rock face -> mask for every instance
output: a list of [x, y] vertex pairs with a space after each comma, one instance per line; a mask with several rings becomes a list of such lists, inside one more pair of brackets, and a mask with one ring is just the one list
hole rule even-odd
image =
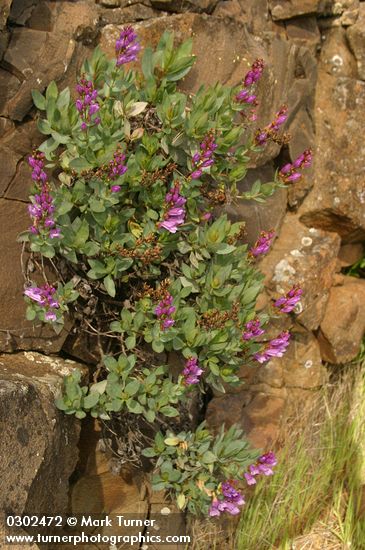
[[317, 146], [313, 189], [299, 211], [301, 221], [306, 225], [337, 232], [345, 243], [362, 241], [365, 237], [365, 193], [363, 169], [365, 158], [362, 135], [362, 129], [364, 124], [365, 82], [345, 77], [336, 78], [322, 73], [321, 84], [317, 89], [316, 110]]
[[315, 390], [320, 388], [325, 382], [327, 378], [326, 370], [322, 363], [318, 341], [311, 332], [304, 330], [300, 327], [295, 327], [292, 331], [292, 338], [287, 352], [282, 359], [275, 358], [263, 365], [251, 366], [243, 366], [239, 375], [244, 385], [238, 390], [231, 394], [228, 387], [229, 396], [223, 395], [213, 398], [208, 406], [207, 417], [208, 424], [216, 430], [224, 423], [229, 426], [236, 422], [243, 427], [251, 443], [258, 447], [271, 448], [278, 438], [282, 419], [295, 408], [299, 408], [310, 403]]
[[[320, 326], [319, 340], [323, 359], [331, 363], [345, 363], [354, 359], [357, 355], [360, 349], [361, 342], [365, 332], [365, 281], [357, 279], [353, 277], [343, 277], [341, 286], [333, 287], [330, 292], [325, 314]], [[333, 323], [336, 318], [337, 322]]]
[[2, 437], [0, 445], [1, 469], [0, 482], [0, 509], [9, 513], [22, 514], [42, 513], [57, 514], [67, 512], [68, 502], [68, 480], [75, 467], [78, 457], [79, 424], [74, 418], [66, 416], [55, 408], [54, 401], [61, 388], [62, 376], [70, 373], [72, 369], [82, 366], [72, 361], [48, 357], [36, 353], [25, 353], [0, 356], [0, 420]]
[[340, 243], [340, 239], [336, 233], [330, 233], [307, 227], [300, 223], [297, 216], [288, 214], [284, 221], [281, 232], [270, 254], [264, 258], [260, 265], [261, 271], [265, 274], [267, 287], [275, 299], [297, 284], [304, 290], [297, 319], [299, 323], [309, 330], [317, 329], [324, 315], [325, 310], [336, 267], [336, 261]]
[[269, 0], [269, 2], [272, 18], [275, 20], [284, 20], [294, 18], [294, 17], [317, 13], [319, 11], [321, 4], [321, 0]]
[[12, 1], [13, 0], [0, 0], [0, 30], [3, 30], [6, 24], [8, 16], [9, 16], [10, 8]]
[[41, 324], [35, 325], [25, 320], [25, 303], [23, 299], [24, 281], [20, 259], [22, 245], [15, 242], [19, 233], [29, 226], [29, 219], [26, 206], [23, 202], [0, 199], [0, 228], [3, 241], [0, 254], [0, 260], [3, 267], [0, 292], [0, 316], [2, 320], [2, 325], [0, 335], [0, 348], [4, 351], [15, 351], [21, 349], [26, 350], [33, 349], [46, 351], [50, 353], [59, 351], [67, 336], [67, 329], [63, 330], [58, 336], [51, 328]]
[[359, 7], [359, 13], [358, 18], [354, 25], [348, 28], [347, 32], [347, 36], [349, 43], [350, 47], [353, 52], [357, 62], [358, 75], [360, 79], [365, 80], [365, 46], [364, 48], [365, 40], [365, 4], [361, 3]]
[[[260, 40], [249, 33], [248, 26], [237, 22], [233, 19], [222, 20], [222, 18], [195, 14], [185, 14], [159, 18], [139, 23], [136, 27], [143, 46], [149, 44], [156, 45], [165, 29], [174, 31], [177, 42], [181, 42], [191, 36], [194, 38], [193, 51], [198, 56], [195, 65], [183, 81], [181, 87], [184, 91], [195, 92], [203, 84], [214, 84], [218, 82], [228, 85], [236, 85], [240, 83], [250, 64], [258, 57], [264, 58], [267, 66], [258, 88], [260, 102], [259, 117], [259, 124], [264, 125], [268, 124], [283, 103], [288, 103], [290, 115], [288, 122], [288, 128], [293, 137], [293, 143], [297, 143], [303, 131], [303, 123], [300, 128], [295, 121], [297, 113], [311, 110], [311, 96], [316, 80], [316, 65], [306, 48], [298, 46], [270, 33], [265, 34]], [[112, 24], [102, 28], [100, 46], [109, 55], [114, 57], [114, 45], [120, 29]], [[270, 144], [254, 161], [253, 166], [262, 165], [277, 155], [279, 151], [278, 145]], [[311, 138], [313, 130], [311, 121], [307, 120], [304, 125], [304, 129]], [[208, 51], [210, 56], [206, 57], [199, 54]]]

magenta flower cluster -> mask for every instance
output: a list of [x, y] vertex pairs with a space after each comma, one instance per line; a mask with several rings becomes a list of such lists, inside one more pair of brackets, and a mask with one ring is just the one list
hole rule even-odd
[[261, 336], [265, 331], [261, 328], [261, 324], [259, 319], [255, 319], [250, 321], [245, 324], [245, 329], [242, 335], [243, 340], [247, 341], [252, 339], [253, 338]]
[[243, 82], [243, 88], [238, 93], [235, 98], [237, 102], [242, 103], [253, 105], [257, 105], [257, 97], [254, 93], [254, 85], [258, 82], [261, 77], [264, 67], [264, 63], [263, 59], [256, 59], [252, 65], [250, 70], [246, 75]]
[[255, 244], [250, 250], [250, 254], [255, 257], [262, 255], [267, 253], [272, 243], [275, 236], [275, 230], [271, 230], [269, 231], [262, 231], [258, 239]]
[[283, 331], [274, 339], [267, 343], [263, 350], [259, 352], [254, 354], [254, 358], [260, 363], [264, 363], [274, 357], [282, 357], [284, 354], [289, 344], [290, 337], [290, 333], [287, 331]]
[[164, 215], [164, 220], [158, 224], [158, 228], [163, 228], [172, 233], [176, 233], [178, 227], [184, 223], [186, 214], [185, 209], [186, 198], [180, 195], [180, 184], [176, 181], [174, 185], [166, 195], [165, 197], [166, 207], [167, 208]]
[[117, 57], [116, 64], [118, 67], [127, 63], [135, 61], [137, 59], [137, 55], [141, 48], [140, 44], [137, 40], [137, 35], [134, 30], [132, 26], [128, 26], [123, 28], [118, 39], [117, 40], [115, 45], [116, 57]]
[[44, 170], [44, 154], [38, 151], [28, 158], [28, 162], [32, 169], [32, 178], [38, 188], [38, 192], [33, 197], [33, 203], [28, 205], [28, 211], [32, 219], [32, 225], [30, 228], [31, 233], [36, 234], [42, 233], [51, 238], [56, 238], [60, 237], [60, 229], [55, 227], [55, 221], [53, 216], [55, 210], [54, 201], [50, 193], [50, 186], [47, 180], [47, 176]]
[[26, 296], [36, 302], [45, 309], [45, 320], [50, 321], [55, 321], [57, 317], [54, 310], [59, 308], [59, 303], [54, 296], [56, 289], [48, 284], [46, 284], [40, 287], [30, 287], [25, 290], [24, 293]]
[[257, 463], [249, 466], [248, 471], [244, 475], [248, 485], [252, 485], [256, 484], [256, 476], [262, 474], [266, 476], [274, 475], [274, 473], [272, 468], [277, 464], [277, 460], [275, 455], [272, 451], [263, 455], [258, 459]]
[[288, 115], [288, 108], [284, 104], [276, 114], [274, 120], [267, 126], [263, 129], [258, 131], [255, 137], [255, 141], [257, 145], [261, 146], [265, 145], [270, 138], [275, 135], [287, 119]]
[[155, 313], [159, 319], [161, 324], [161, 330], [165, 330], [173, 326], [175, 322], [172, 317], [173, 314], [176, 310], [175, 306], [172, 305], [173, 299], [171, 294], [167, 293], [167, 294], [159, 303], [155, 309]]
[[286, 183], [295, 182], [299, 180], [303, 175], [297, 171], [305, 168], [310, 167], [312, 163], [312, 153], [311, 149], [306, 149], [293, 163], [289, 163], [283, 166], [279, 172], [279, 177]]
[[200, 145], [200, 152], [197, 152], [193, 155], [192, 160], [194, 170], [190, 175], [190, 179], [199, 179], [203, 173], [203, 169], [208, 167], [214, 164], [213, 154], [218, 145], [214, 141], [214, 137], [212, 133], [209, 133], [203, 140]]
[[231, 482], [227, 481], [221, 484], [221, 496], [224, 497], [220, 499], [214, 498], [210, 507], [209, 512], [209, 516], [213, 517], [222, 515], [220, 513], [226, 512], [232, 515], [237, 515], [240, 511], [240, 506], [244, 505], [245, 501], [243, 495], [238, 491], [234, 487]]
[[303, 293], [302, 289], [296, 285], [290, 290], [289, 290], [285, 296], [281, 297], [274, 302], [274, 306], [278, 308], [282, 313], [288, 313], [292, 311], [297, 303], [299, 302]]
[[[113, 156], [113, 159], [109, 162], [108, 175], [109, 180], [115, 180], [123, 175], [127, 171], [127, 167], [124, 163], [127, 156], [119, 151], [116, 151]], [[111, 190], [113, 193], [118, 192], [122, 189], [120, 185], [112, 185]]]
[[199, 367], [197, 358], [191, 356], [186, 362], [185, 367], [182, 372], [183, 376], [183, 380], [185, 385], [191, 385], [199, 383], [200, 377], [204, 370]]
[[93, 117], [99, 111], [100, 107], [99, 103], [96, 100], [99, 92], [94, 87], [92, 81], [88, 81], [83, 77], [76, 86], [76, 90], [80, 97], [76, 100], [75, 105], [77, 110], [80, 114], [81, 120], [82, 118], [81, 129], [85, 132], [90, 125], [96, 125], [100, 123], [100, 117]]

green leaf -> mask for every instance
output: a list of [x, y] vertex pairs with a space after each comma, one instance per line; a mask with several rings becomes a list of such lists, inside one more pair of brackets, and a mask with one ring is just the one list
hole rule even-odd
[[203, 455], [201, 459], [201, 461], [205, 463], [206, 464], [211, 464], [215, 462], [216, 462], [217, 458], [211, 451], [206, 451]]
[[96, 392], [91, 392], [91, 393], [87, 395], [84, 399], [84, 406], [86, 409], [90, 409], [95, 406], [98, 402], [99, 401], [100, 393]]
[[133, 380], [127, 384], [124, 391], [126, 392], [128, 396], [132, 396], [136, 394], [138, 391], [141, 385], [139, 381], [137, 380]]
[[160, 409], [160, 412], [166, 416], [171, 417], [175, 417], [179, 415], [179, 411], [173, 407], [169, 406], [165, 406]]
[[38, 129], [41, 133], [46, 135], [51, 134], [52, 130], [50, 125], [48, 121], [43, 119], [38, 119], [37, 124]]
[[142, 70], [143, 74], [146, 79], [153, 77], [154, 62], [153, 61], [153, 52], [152, 48], [148, 47], [144, 49], [144, 53], [142, 59]]
[[62, 110], [69, 105], [70, 101], [70, 91], [68, 87], [67, 87], [60, 93], [57, 99], [56, 106], [57, 104], [58, 109]]
[[136, 345], [136, 339], [135, 335], [130, 335], [132, 336], [127, 337], [125, 341], [125, 344], [128, 350], [133, 349]]
[[40, 110], [45, 110], [46, 108], [46, 100], [44, 96], [36, 89], [35, 89], [31, 92], [34, 105]]
[[58, 89], [56, 84], [55, 81], [51, 81], [51, 82], [48, 86], [46, 92], [46, 99], [48, 100], [52, 99], [56, 100], [58, 95]]
[[144, 456], [150, 458], [154, 457], [158, 454], [154, 451], [154, 449], [150, 447], [150, 448], [143, 449], [141, 453]]
[[101, 200], [97, 200], [96, 198], [92, 197], [90, 200], [89, 205], [90, 203], [90, 208], [93, 212], [100, 213], [105, 211], [105, 209], [104, 202]]
[[70, 136], [61, 134], [59, 132], [53, 131], [51, 133], [52, 137], [55, 141], [56, 142], [61, 144], [65, 144], [70, 142]]
[[26, 318], [29, 322], [30, 321], [34, 320], [36, 316], [36, 312], [35, 311], [32, 307], [33, 306], [28, 306], [26, 310]]
[[236, 248], [234, 245], [231, 245], [226, 243], [222, 243], [220, 244], [219, 244], [216, 250], [216, 254], [222, 255], [229, 254], [237, 249]]
[[111, 297], [115, 297], [116, 293], [116, 291], [115, 284], [113, 278], [109, 275], [107, 275], [103, 280], [104, 285], [106, 290]]
[[153, 340], [152, 345], [152, 349], [157, 353], [162, 353], [165, 348], [164, 343], [160, 341], [162, 340]]
[[148, 410], [144, 412], [144, 415], [148, 422], [153, 423], [156, 417], [156, 416], [155, 412], [150, 410]]
[[184, 494], [182, 493], [180, 493], [177, 498], [176, 500], [178, 508], [182, 510], [185, 506], [186, 502], [186, 498]]
[[62, 202], [57, 209], [57, 214], [61, 216], [69, 212], [73, 207], [73, 203], [69, 201], [65, 200], [66, 201], [62, 201]]
[[175, 446], [179, 444], [180, 443], [180, 439], [177, 437], [167, 437], [164, 441], [165, 444], [169, 446]]
[[91, 385], [90, 390], [90, 392], [96, 392], [100, 394], [100, 395], [104, 393], [107, 385], [107, 380], [103, 380], [103, 381], [98, 382]]
[[143, 411], [143, 407], [135, 400], [131, 400], [128, 400], [126, 404], [129, 411], [135, 414], [141, 414]]
[[70, 161], [69, 165], [71, 169], [75, 170], [78, 172], [91, 169], [93, 166], [83, 158], [79, 157], [74, 159]]
[[89, 235], [89, 226], [86, 220], [87, 219], [83, 219], [80, 226], [77, 230], [74, 240], [73, 245], [77, 249], [83, 246], [87, 240]]

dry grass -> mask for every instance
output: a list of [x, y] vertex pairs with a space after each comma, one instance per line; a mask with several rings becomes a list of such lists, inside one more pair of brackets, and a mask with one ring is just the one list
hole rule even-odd
[[365, 361], [361, 364], [351, 365], [338, 374], [335, 381], [319, 393], [316, 403], [307, 411], [298, 411], [288, 422], [285, 432], [286, 443], [279, 455], [279, 462], [274, 478], [261, 480], [253, 496], [244, 508], [239, 526], [234, 535], [235, 523], [216, 525], [209, 521], [202, 524], [196, 523], [192, 526], [193, 543], [189, 548], [196, 550], [343, 550], [365, 550], [365, 511], [362, 485], [365, 481]]

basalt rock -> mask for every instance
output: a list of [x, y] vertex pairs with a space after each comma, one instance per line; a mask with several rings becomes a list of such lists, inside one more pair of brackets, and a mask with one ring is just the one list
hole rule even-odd
[[365, 195], [363, 169], [365, 158], [362, 131], [364, 123], [365, 82], [345, 77], [336, 78], [321, 72], [321, 86], [317, 86], [316, 99], [316, 113], [317, 147], [314, 166], [314, 187], [299, 211], [301, 221], [307, 225], [330, 231], [335, 231], [341, 236], [344, 243], [353, 242], [361, 242], [365, 237]]
[[211, 13], [215, 7], [219, 0], [150, 0], [153, 7], [167, 11], [174, 12], [179, 12], [194, 11], [200, 13], [204, 12], [207, 13]]
[[[33, 349], [50, 353], [56, 353], [61, 349], [67, 335], [66, 328], [58, 335], [48, 326], [38, 322], [33, 324], [25, 320], [25, 311], [26, 307], [23, 296], [24, 286], [24, 278], [20, 260], [22, 248], [22, 244], [16, 242], [18, 234], [29, 227], [29, 217], [25, 203], [18, 201], [12, 201], [5, 199], [0, 199], [0, 229], [3, 241], [0, 253], [1, 276], [0, 299], [0, 316], [2, 323], [0, 334], [0, 350], [8, 352]], [[27, 260], [25, 255], [23, 262]]]
[[324, 360], [335, 364], [348, 362], [354, 359], [360, 351], [361, 342], [365, 332], [365, 312], [364, 308], [365, 298], [365, 281], [361, 279], [357, 279], [353, 277], [343, 277], [341, 286], [336, 286], [331, 289], [324, 317], [320, 325], [319, 340], [322, 356]]
[[217, 431], [223, 422], [227, 426], [237, 423], [243, 427], [248, 438], [254, 446], [264, 449], [270, 448], [278, 439], [283, 419], [294, 410], [308, 404], [327, 380], [326, 370], [323, 366], [318, 342], [312, 333], [296, 325], [291, 331], [291, 340], [287, 351], [283, 358], [274, 358], [266, 363], [242, 366], [239, 373], [242, 384], [239, 388], [232, 389], [226, 388], [227, 393], [213, 398], [208, 405], [206, 417], [208, 424]]
[[299, 323], [309, 330], [317, 329], [325, 313], [325, 309], [337, 264], [337, 256], [340, 244], [340, 240], [337, 234], [323, 231], [313, 228], [309, 228], [299, 222], [297, 215], [287, 214], [284, 220], [280, 234], [274, 245], [272, 251], [260, 262], [260, 269], [265, 275], [265, 281], [272, 298], [276, 298], [286, 292], [297, 283], [304, 290], [296, 318]]
[[82, 365], [66, 360], [28, 352], [0, 356], [0, 416], [1, 432], [0, 453], [1, 459], [0, 472], [0, 509], [15, 514], [62, 514], [68, 510], [68, 481], [75, 467], [78, 456], [79, 422], [72, 417], [66, 415], [55, 408], [54, 401], [61, 391], [62, 377], [68, 374], [75, 368], [82, 369]]
[[347, 29], [347, 37], [350, 47], [354, 54], [357, 62], [358, 73], [359, 79], [365, 80], [365, 4], [361, 3], [359, 10], [359, 15], [356, 23]]
[[[180, 84], [181, 89], [189, 93], [194, 92], [203, 84], [213, 85], [217, 82], [230, 86], [239, 84], [253, 61], [257, 58], [265, 59], [266, 68], [258, 85], [258, 94], [260, 105], [258, 112], [258, 127], [268, 125], [283, 103], [288, 104], [289, 116], [285, 130], [289, 129], [295, 143], [303, 132], [303, 121], [298, 126], [295, 121], [296, 117], [302, 110], [310, 112], [313, 106], [313, 91], [316, 81], [316, 64], [308, 49], [293, 44], [271, 32], [263, 33], [260, 38], [251, 35], [247, 26], [230, 19], [225, 20], [218, 17], [190, 13], [159, 18], [137, 24], [136, 29], [143, 47], [149, 44], [156, 46], [164, 30], [174, 30], [177, 44], [193, 36], [193, 53], [197, 54], [197, 59], [193, 68]], [[101, 47], [111, 57], [115, 57], [114, 45], [120, 31], [117, 26], [107, 25], [101, 31]], [[262, 153], [256, 155], [252, 160], [252, 167], [260, 166], [277, 156], [281, 146], [270, 142]], [[309, 119], [308, 127], [304, 129], [308, 135], [308, 140], [313, 140], [313, 130]], [[209, 52], [209, 55], [202, 55], [201, 52]]]
[[6, 24], [10, 11], [12, 0], [0, 0], [0, 31], [4, 29], [6, 25]]
[[269, 0], [269, 4], [272, 18], [275, 20], [282, 20], [291, 19], [295, 17], [306, 15], [310, 15], [315, 14], [322, 11], [323, 0]]

